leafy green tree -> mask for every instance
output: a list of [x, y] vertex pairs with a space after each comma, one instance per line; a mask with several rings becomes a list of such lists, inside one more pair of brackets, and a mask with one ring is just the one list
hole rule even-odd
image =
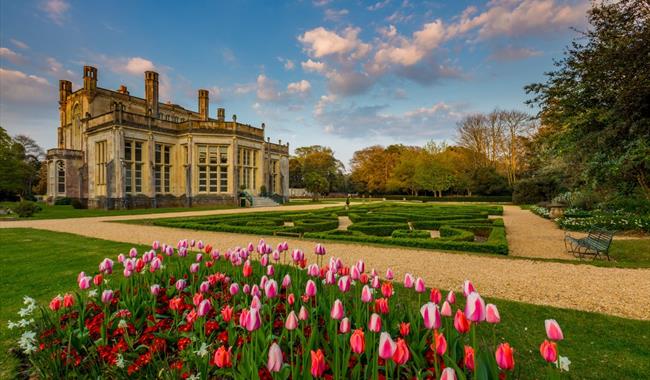
[[[331, 148], [317, 145], [312, 146], [296, 148], [296, 155], [295, 159], [300, 163], [300, 170], [302, 175], [303, 183], [306, 187], [305, 178], [310, 173], [316, 173], [328, 181], [328, 192], [336, 191], [340, 188], [344, 187], [343, 169], [343, 165], [339, 160], [335, 158], [334, 153]], [[295, 166], [297, 169], [297, 162]]]
[[329, 184], [326, 178], [316, 172], [308, 172], [304, 177], [304, 182], [306, 190], [312, 193], [313, 200], [318, 200], [319, 196], [329, 190]]
[[0, 194], [4, 197], [10, 197], [15, 194], [22, 198], [26, 195], [30, 194], [31, 186], [26, 191], [26, 184], [28, 180], [33, 174], [34, 168], [29, 165], [26, 159], [25, 147], [10, 137], [4, 128], [0, 127]]

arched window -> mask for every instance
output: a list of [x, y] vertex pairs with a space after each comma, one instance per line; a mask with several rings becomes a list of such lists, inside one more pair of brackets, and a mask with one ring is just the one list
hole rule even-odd
[[57, 188], [57, 192], [60, 193], [65, 193], [65, 165], [63, 161], [58, 161], [56, 167]]

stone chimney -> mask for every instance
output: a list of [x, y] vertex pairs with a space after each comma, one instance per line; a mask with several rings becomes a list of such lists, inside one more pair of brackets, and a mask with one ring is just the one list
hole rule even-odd
[[59, 83], [59, 97], [60, 95], [59, 103], [63, 105], [66, 101], [68, 96], [71, 95], [72, 91], [72, 84], [70, 81], [66, 80], [60, 80]]
[[145, 97], [147, 105], [148, 111], [152, 117], [158, 118], [159, 102], [159, 88], [158, 73], [151, 71], [145, 71]]
[[124, 85], [120, 85], [119, 90], [118, 88], [118, 93], [125, 94], [125, 95], [129, 95], [129, 92], [126, 86]]
[[83, 77], [84, 89], [90, 92], [94, 92], [96, 90], [97, 86], [98, 73], [96, 68], [91, 66], [84, 66], [83, 71]]
[[209, 117], [209, 91], [201, 88], [198, 92], [198, 109], [200, 116], [200, 120], [207, 121]]
[[218, 108], [217, 111], [217, 120], [221, 122], [225, 121], [225, 109], [223, 108]]

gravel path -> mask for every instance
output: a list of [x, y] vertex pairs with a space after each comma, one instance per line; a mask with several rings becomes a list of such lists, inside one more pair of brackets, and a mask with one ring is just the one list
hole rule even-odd
[[[382, 272], [390, 266], [400, 279], [407, 271], [423, 278], [428, 286], [459, 290], [463, 280], [471, 279], [483, 295], [497, 297], [530, 303], [598, 312], [631, 318], [650, 320], [650, 269], [622, 269], [529, 260], [470, 254], [437, 252], [436, 251], [327, 242], [328, 255], [340, 256], [348, 265], [363, 257], [368, 267]], [[115, 223], [104, 223], [110, 220], [143, 219], [144, 215], [128, 216], [49, 220], [2, 222], [0, 228], [27, 227], [44, 229], [124, 242], [147, 244], [156, 239], [170, 243], [174, 243], [181, 238], [202, 239], [221, 249], [244, 245], [251, 241], [256, 242], [260, 236], [179, 229], [153, 226], [132, 226]], [[506, 206], [505, 218], [510, 242], [513, 246], [513, 255], [519, 255], [528, 245], [549, 244], [543, 246], [557, 249], [555, 241], [545, 243], [541, 235], [553, 240], [557, 237], [544, 231], [532, 219], [526, 230], [517, 224], [529, 220], [525, 213], [520, 213], [513, 207]], [[314, 245], [311, 241], [265, 237], [268, 242], [273, 245], [285, 240], [293, 247], [300, 247], [310, 253]], [[236, 212], [251, 212], [251, 209], [206, 211], [165, 214], [166, 217], [231, 213]], [[284, 206], [281, 210], [301, 210], [319, 208], [323, 205]], [[543, 249], [526, 249], [527, 254], [540, 253]], [[260, 208], [253, 211], [268, 211], [269, 209]], [[118, 252], [106, 252], [112, 256]], [[531, 241], [531, 234], [537, 236]], [[160, 214], [150, 217], [160, 218]]]

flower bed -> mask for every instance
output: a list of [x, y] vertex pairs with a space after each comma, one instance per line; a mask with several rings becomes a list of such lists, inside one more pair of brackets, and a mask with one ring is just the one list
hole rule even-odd
[[[599, 228], [616, 231], [639, 231], [650, 232], [650, 215], [639, 215], [622, 211], [613, 212], [599, 211], [587, 211], [575, 209], [568, 209], [564, 212], [564, 216], [555, 220], [558, 226], [563, 229], [575, 231], [588, 231], [594, 228]], [[530, 210], [534, 213], [548, 219], [550, 218], [549, 210], [543, 207], [535, 206], [530, 206]]]
[[[435, 288], [427, 291], [423, 280], [407, 273], [402, 286], [394, 285], [390, 269], [382, 276], [366, 268], [363, 260], [346, 267], [340, 259], [332, 258], [325, 262], [325, 246], [316, 245], [317, 262], [309, 264], [299, 248], [290, 252], [286, 242], [274, 249], [261, 240], [258, 245], [232, 249], [222, 253], [200, 242], [179, 241], [176, 248], [155, 242], [152, 250], [139, 254], [133, 249], [126, 255], [119, 255], [116, 263], [106, 257], [93, 274], [80, 273], [77, 278], [79, 290], [53, 297], [48, 307], [33, 315], [38, 308], [28, 297], [18, 323], [10, 322], [10, 328], [24, 329], [19, 345], [28, 358], [36, 375], [45, 378], [76, 377], [124, 378], [128, 377], [280, 379], [317, 378], [425, 378], [429, 379], [502, 378], [516, 376], [515, 349], [507, 343], [497, 343], [492, 333], [500, 318], [497, 306], [485, 303], [471, 282], [465, 281], [458, 296], [452, 291], [445, 295]], [[556, 321], [546, 320], [547, 338], [539, 348], [542, 359], [566, 367], [566, 359], [559, 357], [557, 345], [564, 337]], [[400, 301], [417, 294], [419, 307], [413, 310]], [[549, 366], [549, 375], [557, 375], [558, 369]]]

